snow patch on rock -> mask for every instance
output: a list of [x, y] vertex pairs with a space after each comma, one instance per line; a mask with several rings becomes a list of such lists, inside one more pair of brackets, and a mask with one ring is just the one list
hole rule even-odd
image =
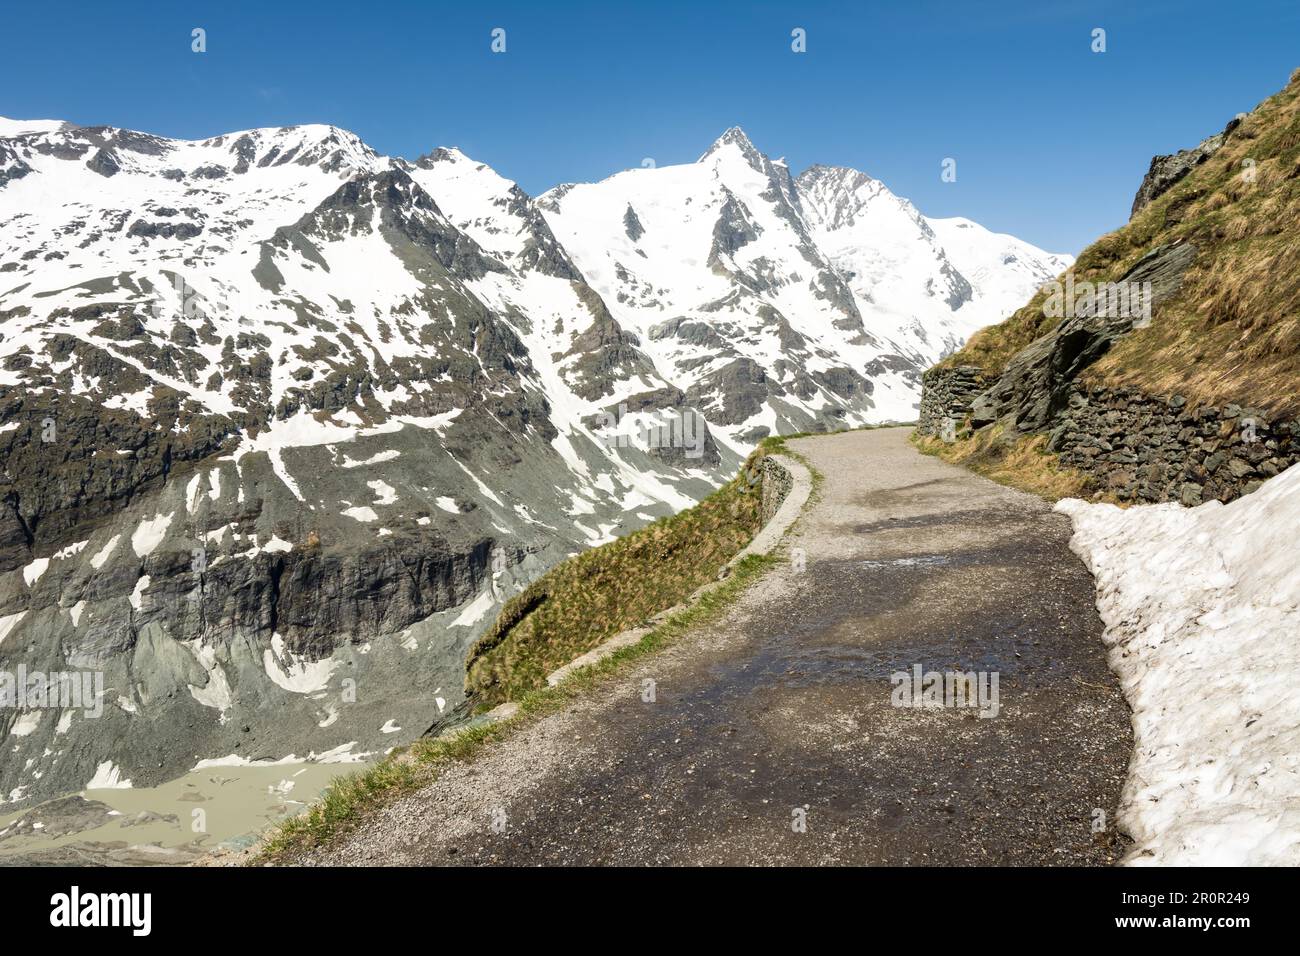
[[143, 520], [132, 535], [131, 541], [133, 549], [138, 557], [143, 558], [152, 552], [162, 540], [174, 516], [174, 512], [166, 514], [156, 514], [153, 519]]
[[89, 790], [102, 789], [129, 789], [133, 786], [131, 780], [122, 778], [122, 770], [111, 761], [100, 762], [92, 779], [86, 784], [85, 789]]

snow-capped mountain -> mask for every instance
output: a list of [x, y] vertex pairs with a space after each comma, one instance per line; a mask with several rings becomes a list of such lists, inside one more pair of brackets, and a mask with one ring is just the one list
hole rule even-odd
[[[412, 161], [381, 156], [349, 132], [325, 125], [253, 130], [189, 142], [107, 127], [0, 119], [0, 447], [5, 454], [0, 521], [0, 672], [95, 672], [103, 678], [102, 717], [90, 706], [0, 707], [0, 800], [16, 803], [101, 782], [156, 783], [206, 760], [279, 759], [291, 752], [338, 759], [381, 751], [459, 713], [466, 649], [514, 587], [569, 554], [688, 505], [720, 482], [763, 433], [912, 417], [919, 371], [977, 326], [1001, 318], [1066, 261], [962, 221], [930, 222], [860, 172], [815, 168], [796, 178], [731, 129], [695, 164], [623, 173], [595, 185], [558, 187], [538, 199], [453, 148]], [[644, 426], [675, 422], [665, 446], [647, 441]]]
[[558, 186], [537, 199], [557, 237], [624, 327], [636, 333], [662, 373], [702, 404], [716, 433], [742, 446], [765, 433], [914, 417], [918, 372], [962, 345], [973, 331], [1006, 316], [1071, 261], [962, 220], [929, 220], [875, 179], [853, 169], [814, 166], [794, 178], [784, 162], [765, 157], [737, 127], [727, 131], [693, 164], [629, 170], [596, 184]]

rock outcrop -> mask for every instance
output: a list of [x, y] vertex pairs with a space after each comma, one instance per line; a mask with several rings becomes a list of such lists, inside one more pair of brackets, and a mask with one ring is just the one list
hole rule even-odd
[[[1118, 297], [1099, 294], [1081, 303], [1076, 313], [1065, 318], [1052, 330], [1015, 355], [995, 384], [971, 401], [970, 422], [977, 429], [1007, 416], [1022, 433], [1044, 429], [1065, 406], [1071, 385], [1080, 372], [1103, 356], [1117, 339], [1132, 330], [1142, 316], [1123, 306]], [[1189, 243], [1154, 248], [1123, 275], [1116, 285], [1136, 293], [1150, 282], [1150, 306], [1158, 305], [1177, 291], [1183, 274], [1196, 257], [1196, 248]]]
[[1130, 218], [1137, 215], [1143, 208], [1175, 185], [1222, 146], [1229, 134], [1240, 124], [1242, 116], [1238, 115], [1228, 123], [1224, 130], [1207, 138], [1195, 147], [1169, 155], [1154, 156], [1132, 204]]
[[1040, 435], [1062, 464], [1092, 479], [1096, 487], [1121, 501], [1196, 503], [1237, 499], [1300, 460], [1296, 420], [1296, 295], [1292, 261], [1277, 252], [1294, 248], [1295, 115], [1300, 93], [1300, 71], [1294, 72], [1289, 86], [1190, 150], [1154, 159], [1133, 203], [1133, 220], [1082, 251], [1077, 272], [1068, 272], [1000, 327], [981, 334], [948, 360], [924, 373], [919, 432], [957, 441], [982, 430], [989, 458], [1030, 435]]

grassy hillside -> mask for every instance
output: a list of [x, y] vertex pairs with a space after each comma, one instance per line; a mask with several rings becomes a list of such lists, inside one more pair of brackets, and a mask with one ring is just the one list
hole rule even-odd
[[615, 541], [576, 555], [543, 575], [506, 603], [492, 627], [478, 640], [468, 659], [466, 687], [480, 711], [545, 685], [546, 675], [625, 629], [639, 625], [654, 614], [683, 600], [699, 587], [715, 579], [723, 565], [751, 541], [761, 524], [761, 487], [752, 468], [764, 450], [754, 452], [736, 477], [695, 507], [656, 522]]
[[[1300, 194], [1300, 72], [1294, 72], [1289, 85], [1253, 110], [1209, 159], [1139, 213], [1130, 223], [1093, 243], [1080, 256], [1072, 271], [1077, 281], [1116, 281], [1151, 248], [1183, 240], [1195, 244], [1199, 252], [1177, 295], [1156, 308], [1153, 323], [1124, 337], [1107, 355], [1083, 374], [1084, 383], [1135, 386], [1151, 394], [1183, 393], [1192, 404], [1241, 401], [1280, 417], [1300, 413]], [[1015, 353], [1055, 326], [1057, 319], [1044, 317], [1042, 292], [1002, 324], [983, 330], [942, 365], [971, 364], [999, 373]]]

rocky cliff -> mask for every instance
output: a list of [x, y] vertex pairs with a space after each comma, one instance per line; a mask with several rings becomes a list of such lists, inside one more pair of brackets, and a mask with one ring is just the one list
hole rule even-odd
[[693, 413], [683, 393], [662, 379], [568, 260], [530, 199], [502, 181], [483, 243], [447, 216], [429, 189], [448, 191], [431, 166], [380, 157], [350, 134], [326, 126], [253, 131], [191, 143], [118, 130], [61, 128], [0, 139], [0, 164], [9, 174], [0, 192], [0, 446], [5, 454], [0, 525], [0, 798], [13, 805], [88, 786], [152, 785], [208, 762], [364, 759], [416, 735], [460, 706], [464, 653], [506, 595], [569, 553], [684, 507], [710, 490], [741, 457], [694, 421], [695, 446], [676, 457], [630, 433], [623, 443], [583, 420], [634, 393], [641, 421]]

